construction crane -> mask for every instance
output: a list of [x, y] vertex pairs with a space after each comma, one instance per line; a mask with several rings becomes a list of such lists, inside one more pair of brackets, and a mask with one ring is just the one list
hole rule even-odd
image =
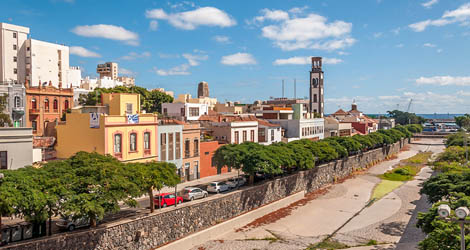
[[410, 99], [409, 103], [408, 104], [406, 112], [409, 112], [410, 111], [413, 99]]

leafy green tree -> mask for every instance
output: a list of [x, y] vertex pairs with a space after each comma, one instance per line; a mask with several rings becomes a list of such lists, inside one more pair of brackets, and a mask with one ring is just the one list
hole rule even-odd
[[335, 140], [341, 145], [345, 148], [347, 149], [349, 155], [351, 155], [355, 154], [361, 150], [361, 144], [357, 141], [355, 140], [351, 137], [330, 137], [334, 140]]
[[141, 108], [147, 112], [145, 113], [150, 113], [161, 112], [161, 103], [169, 103], [173, 102], [173, 97], [166, 94], [157, 90], [152, 90], [150, 91], [142, 87], [136, 86], [127, 87], [125, 86], [117, 86], [113, 88], [97, 88], [91, 92], [87, 94], [81, 94], [79, 97], [79, 101], [80, 105], [96, 105], [100, 102], [102, 93], [136, 93], [140, 94], [141, 98]]
[[396, 123], [403, 125], [410, 124], [421, 124], [425, 122], [426, 121], [423, 117], [417, 116], [417, 115], [413, 113], [405, 112], [397, 110], [392, 110], [394, 111], [387, 111], [390, 117], [394, 118]]
[[226, 167], [233, 168], [238, 170], [242, 168], [243, 160], [246, 154], [245, 148], [239, 145], [235, 144], [227, 144], [218, 148], [214, 154], [213, 161], [214, 165], [219, 169]]
[[369, 137], [363, 136], [358, 134], [353, 136], [352, 135], [352, 139], [360, 143], [361, 144], [361, 148], [364, 152], [365, 151], [373, 147], [374, 144]]
[[365, 135], [365, 137], [369, 137], [371, 142], [373, 143], [373, 147], [375, 148], [380, 147], [383, 145], [384, 145], [384, 136], [380, 133], [374, 132], [367, 135]]
[[[463, 147], [464, 145], [464, 133], [462, 132], [458, 132], [460, 133], [451, 134], [447, 136], [446, 137], [445, 143], [446, 147], [456, 146], [460, 146]], [[470, 145], [470, 140], [468, 142]], [[466, 136], [468, 137], [468, 135]], [[466, 138], [468, 139], [470, 138]]]
[[444, 152], [440, 153], [437, 159], [438, 162], [443, 162], [441, 161], [448, 162], [453, 162], [464, 163], [466, 157], [464, 148], [459, 146], [451, 146], [447, 148], [446, 148]]
[[11, 120], [10, 115], [4, 113], [7, 105], [8, 103], [8, 95], [6, 94], [2, 94], [4, 95], [0, 95], [0, 127], [12, 127], [13, 125]]
[[293, 158], [296, 162], [296, 166], [300, 169], [312, 169], [315, 165], [315, 159], [313, 155], [304, 145], [300, 144], [287, 143], [287, 147], [291, 149], [293, 153], [294, 153]]
[[470, 129], [470, 114], [464, 114], [466, 115], [456, 117], [454, 118], [456, 122], [457, 125], [462, 128], [469, 129]]
[[327, 138], [324, 141], [328, 143], [330, 147], [334, 148], [335, 150], [338, 154], [338, 158], [343, 158], [347, 156], [348, 156], [348, 152], [346, 148], [344, 147], [334, 139], [328, 139], [331, 137]]
[[271, 175], [281, 174], [283, 172], [280, 166], [280, 162], [275, 158], [273, 156], [272, 151], [270, 151], [264, 146], [259, 147], [252, 145], [257, 143], [244, 143], [239, 146], [242, 146], [248, 148], [247, 153], [243, 159], [242, 164], [242, 171], [250, 175], [250, 182], [252, 183], [256, 173], [262, 173], [266, 174]]
[[149, 198], [150, 212], [153, 213], [155, 208], [153, 190], [161, 190], [165, 186], [171, 187], [175, 186], [180, 182], [180, 178], [176, 173], [177, 170], [175, 165], [172, 163], [163, 162], [159, 162], [151, 161], [153, 162], [141, 163], [133, 163], [125, 164], [126, 170], [128, 171], [128, 175], [132, 182], [137, 184], [140, 189], [141, 194], [147, 194]]
[[0, 229], [1, 231], [2, 224], [1, 217], [10, 215], [15, 214], [15, 207], [17, 207], [18, 199], [21, 198], [21, 194], [17, 187], [18, 184], [16, 183], [17, 179], [16, 172], [9, 170], [0, 171], [4, 176], [4, 178], [0, 179]]
[[406, 138], [411, 138], [413, 134], [408, 130], [406, 126], [398, 125], [394, 128], [394, 129], [398, 130], [405, 135]]
[[268, 152], [279, 164], [283, 169], [291, 169], [295, 167], [297, 162], [295, 160], [295, 154], [292, 149], [288, 147], [286, 143], [285, 143], [279, 142], [281, 143], [275, 143], [268, 146], [265, 146], [264, 149], [268, 151]]

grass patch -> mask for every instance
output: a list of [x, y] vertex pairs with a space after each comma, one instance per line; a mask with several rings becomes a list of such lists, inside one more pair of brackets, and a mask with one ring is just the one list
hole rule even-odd
[[370, 246], [378, 245], [378, 242], [375, 240], [371, 240], [373, 239], [369, 240], [367, 244], [365, 245]]
[[382, 198], [386, 195], [402, 185], [404, 183], [401, 181], [392, 181], [383, 179], [374, 189], [373, 192], [371, 199], [372, 200], [378, 200]]
[[399, 166], [379, 176], [384, 180], [395, 181], [408, 181], [413, 179], [421, 169], [421, 166], [410, 165], [406, 165], [404, 166]]
[[411, 164], [427, 164], [429, 159], [433, 153], [431, 152], [423, 152], [419, 153], [414, 156], [404, 160], [403, 161], [406, 165], [406, 163]]
[[342, 249], [349, 248], [349, 246], [345, 244], [341, 243], [337, 241], [331, 240], [326, 240], [310, 246], [305, 250], [328, 249], [326, 250], [338, 249]]

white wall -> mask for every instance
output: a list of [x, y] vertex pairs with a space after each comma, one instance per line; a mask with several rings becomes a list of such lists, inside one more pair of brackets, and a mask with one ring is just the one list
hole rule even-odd
[[[25, 41], [27, 40], [29, 32], [29, 28], [5, 23], [0, 23], [0, 81], [14, 81], [25, 82], [25, 72], [26, 68], [25, 63], [26, 50], [25, 45]], [[13, 45], [18, 45], [16, 50], [13, 49]], [[17, 58], [17, 63], [12, 59], [16, 56]], [[17, 69], [17, 74], [13, 73], [15, 68]], [[16, 38], [13, 37], [13, 33], [17, 34]]]
[[246, 131], [247, 133], [246, 141], [252, 141], [251, 138], [251, 131], [254, 131], [254, 138], [253, 142], [258, 142], [258, 122], [256, 121], [248, 121], [244, 122], [232, 122], [230, 123], [231, 129], [231, 138], [230, 143], [235, 143], [236, 141], [235, 136], [235, 132], [239, 132], [239, 143], [243, 143], [244, 142], [243, 137], [243, 131]]
[[[67, 72], [69, 69], [69, 47], [37, 40], [30, 39], [26, 41], [26, 46], [30, 47], [31, 57], [31, 80], [30, 82], [31, 86], [38, 86], [40, 81], [41, 83], [52, 81], [52, 85], [55, 87], [59, 86], [60, 79], [62, 83], [62, 87], [65, 87], [67, 82]], [[59, 52], [60, 54], [60, 65], [59, 62]]]
[[81, 82], [81, 71], [79, 67], [70, 67], [67, 71], [67, 83], [62, 87], [69, 88], [80, 88]]
[[[165, 113], [165, 109], [167, 110], [166, 115], [171, 116], [182, 117], [181, 109], [184, 108], [185, 112], [184, 117], [188, 120], [197, 120], [199, 119], [201, 115], [208, 114], [209, 107], [210, 106], [206, 104], [190, 103], [163, 103], [162, 106], [162, 113], [166, 114]], [[197, 108], [199, 109], [199, 113], [195, 116], [191, 116], [190, 109], [191, 108]]]
[[[185, 110], [186, 114], [185, 116], [187, 120], [197, 120], [199, 119], [201, 115], [205, 115], [208, 114], [209, 106], [208, 104], [200, 104], [190, 103], [186, 103], [185, 106]], [[195, 116], [191, 116], [190, 109], [191, 108], [198, 108], [199, 110], [199, 114]]]

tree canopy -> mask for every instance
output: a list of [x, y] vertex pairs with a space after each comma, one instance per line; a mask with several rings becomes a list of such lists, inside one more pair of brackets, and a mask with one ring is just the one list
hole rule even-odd
[[456, 123], [459, 127], [467, 129], [470, 129], [470, 114], [464, 114], [466, 115], [455, 117], [455, 119]]
[[394, 118], [396, 123], [399, 124], [403, 125], [410, 124], [421, 124], [425, 122], [426, 121], [424, 118], [413, 113], [405, 112], [397, 110], [392, 110], [394, 111], [387, 111], [387, 112], [391, 118]]
[[10, 115], [4, 113], [7, 105], [8, 103], [8, 95], [6, 94], [2, 94], [4, 95], [0, 95], [0, 127], [9, 127], [13, 126], [10, 116]]
[[80, 94], [79, 101], [80, 105], [95, 105], [100, 102], [102, 93], [136, 93], [140, 94], [141, 98], [141, 108], [147, 112], [145, 113], [153, 113], [157, 112], [161, 113], [161, 103], [172, 103], [174, 98], [160, 91], [156, 90], [150, 90], [150, 91], [145, 88], [137, 86], [125, 87], [127, 86], [117, 86], [113, 88], [97, 88], [87, 94]]

